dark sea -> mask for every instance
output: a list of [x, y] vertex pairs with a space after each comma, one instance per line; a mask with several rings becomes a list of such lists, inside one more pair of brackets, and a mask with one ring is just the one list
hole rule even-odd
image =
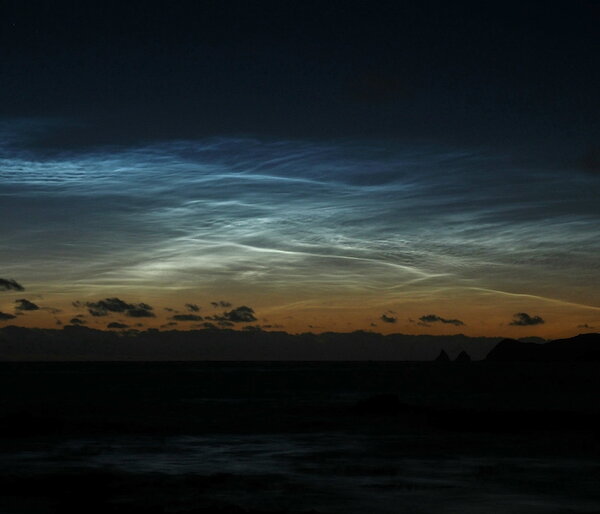
[[[2, 434], [0, 441], [0, 514], [93, 512], [97, 513], [366, 513], [600, 513], [600, 441], [592, 389], [577, 400], [568, 401], [575, 386], [562, 380], [578, 375], [580, 386], [595, 387], [597, 380], [590, 366], [560, 371], [537, 365], [528, 369], [497, 366], [420, 363], [310, 363], [298, 364], [170, 363], [3, 365]], [[512, 378], [496, 383], [509, 370]], [[545, 388], [535, 382], [547, 376]]]

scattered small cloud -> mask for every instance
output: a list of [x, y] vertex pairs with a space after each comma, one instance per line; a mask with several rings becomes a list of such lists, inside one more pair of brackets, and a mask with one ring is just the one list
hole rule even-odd
[[218, 322], [222, 326], [232, 326], [233, 323], [240, 323], [242, 322], [249, 323], [257, 321], [254, 311], [251, 307], [245, 306], [241, 306], [229, 311], [227, 311], [220, 315], [207, 316], [206, 319]]
[[513, 314], [513, 320], [508, 325], [515, 326], [531, 326], [535, 325], [544, 324], [545, 320], [539, 316], [535, 315], [531, 316], [527, 313], [522, 312]]
[[122, 329], [129, 328], [129, 325], [123, 323], [117, 322], [112, 322], [107, 325], [108, 330], [109, 329]]
[[221, 300], [219, 301], [215, 301], [211, 302], [211, 304], [214, 308], [218, 308], [220, 307], [224, 308], [228, 308], [232, 306], [232, 305], [230, 302]]
[[434, 314], [429, 314], [420, 317], [419, 319], [421, 323], [417, 323], [422, 326], [429, 326], [429, 323], [441, 322], [441, 323], [454, 325], [457, 326], [463, 326], [466, 324], [462, 321], [457, 319], [447, 319]]
[[125, 316], [138, 318], [145, 317], [156, 317], [153, 312], [153, 307], [145, 303], [128, 303], [116, 297], [112, 297], [97, 301], [98, 302], [86, 302], [84, 305], [80, 302], [72, 302], [75, 307], [84, 306], [88, 308], [88, 312], [93, 316], [97, 317], [101, 317], [109, 315], [109, 313], [123, 313]]
[[13, 279], [8, 279], [0, 278], [0, 291], [6, 291], [10, 290], [19, 291], [24, 291], [25, 289], [23, 286]]
[[578, 325], [577, 324], [577, 328], [586, 329], [594, 329], [597, 327], [593, 326], [592, 326], [587, 323]]
[[15, 309], [21, 311], [33, 311], [38, 310], [41, 308], [39, 306], [32, 302], [26, 299], [19, 299], [14, 302], [18, 305], [16, 305]]
[[192, 314], [179, 314], [172, 316], [171, 320], [172, 319], [178, 321], [184, 321], [188, 322], [193, 321], [202, 321], [203, 317], [198, 315]]
[[267, 324], [262, 326], [263, 329], [280, 329], [285, 328], [281, 325], [277, 324]]
[[155, 317], [155, 315], [152, 311], [152, 307], [146, 304], [139, 304], [139, 306], [135, 308], [127, 310], [125, 313], [125, 316], [137, 318], [146, 318]]
[[12, 314], [6, 313], [0, 311], [0, 321], [15, 319], [16, 317], [16, 316]]
[[198, 305], [189, 303], [187, 303], [186, 302], [185, 307], [189, 312], [199, 312], [200, 308]]
[[395, 323], [397, 322], [397, 318], [395, 317], [384, 313], [380, 316], [380, 320], [386, 323]]
[[159, 328], [167, 328], [176, 326], [179, 324], [176, 322], [168, 322], [164, 324]]
[[253, 322], [258, 320], [254, 315], [254, 310], [247, 306], [240, 306], [228, 312], [224, 312], [224, 316], [227, 320], [235, 323], [240, 322]]
[[76, 317], [71, 319], [70, 322], [71, 325], [85, 325], [86, 323], [86, 321], [80, 318]]

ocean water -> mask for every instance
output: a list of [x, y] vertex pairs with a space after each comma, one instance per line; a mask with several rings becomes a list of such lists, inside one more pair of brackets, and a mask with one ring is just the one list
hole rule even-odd
[[447, 514], [600, 514], [600, 425], [597, 410], [598, 375], [596, 366], [472, 364], [468, 366], [439, 366], [429, 363], [25, 363], [3, 365], [0, 380], [0, 514]]
[[[26, 448], [3, 451], [0, 467], [3, 474], [22, 478], [62, 476], [67, 480], [100, 472], [120, 484], [120, 493], [113, 501], [139, 503], [141, 496], [148, 502], [147, 484], [153, 484], [154, 503], [164, 505], [165, 512], [193, 512], [191, 505], [228, 504], [253, 512], [386, 513], [600, 513], [600, 462], [594, 459], [558, 457], [533, 457], [493, 455], [480, 456], [455, 454], [420, 457], [409, 450], [412, 444], [428, 444], [405, 435], [372, 436], [352, 433], [229, 435], [202, 436], [73, 438], [66, 440], [29, 442]], [[5, 514], [44, 511], [40, 510], [20, 510], [18, 502]]]

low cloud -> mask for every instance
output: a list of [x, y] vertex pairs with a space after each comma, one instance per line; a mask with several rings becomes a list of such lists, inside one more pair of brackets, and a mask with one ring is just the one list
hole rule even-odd
[[202, 321], [203, 317], [198, 315], [192, 314], [179, 314], [171, 317], [171, 319], [178, 321], [185, 321], [187, 322], [192, 321]]
[[19, 291], [24, 291], [25, 289], [23, 286], [13, 279], [8, 279], [0, 278], [0, 291], [6, 291], [10, 290]]
[[16, 316], [12, 314], [1, 312], [0, 313], [0, 321], [8, 320], [17, 318], [16, 317]]
[[597, 327], [593, 326], [590, 325], [586, 323], [584, 324], [577, 325], [577, 328], [586, 329], [594, 329]]
[[445, 324], [449, 324], [457, 326], [463, 326], [466, 324], [462, 321], [457, 319], [447, 319], [434, 314], [430, 314], [419, 317], [419, 319], [423, 326], [428, 326], [427, 324], [431, 323], [440, 322]]
[[26, 299], [19, 299], [14, 302], [18, 305], [16, 305], [15, 309], [21, 311], [33, 311], [38, 310], [41, 308], [39, 306], [32, 302]]
[[537, 315], [531, 316], [529, 314], [522, 312], [513, 314], [513, 320], [508, 324], [514, 326], [532, 326], [546, 323], [544, 319]]
[[186, 302], [185, 307], [189, 312], [197, 312], [201, 309], [200, 308], [198, 305], [189, 303], [187, 303]]
[[80, 302], [74, 302], [73, 304], [76, 308], [84, 305], [88, 308], [88, 312], [93, 316], [97, 317], [101, 317], [109, 315], [109, 313], [123, 313], [125, 316], [137, 318], [146, 317], [155, 317], [155, 315], [152, 311], [153, 307], [144, 303], [128, 303], [116, 297], [112, 297], [97, 301], [98, 302], [87, 302], [83, 304]]
[[86, 324], [86, 321], [80, 318], [73, 318], [70, 320], [70, 324], [73, 325], [82, 325]]
[[117, 322], [112, 322], [107, 325], [107, 328], [112, 329], [122, 329], [129, 328], [129, 325]]
[[211, 304], [214, 308], [218, 308], [220, 307], [224, 308], [228, 308], [232, 306], [232, 304], [231, 303], [226, 301], [221, 300], [219, 301], [215, 301], [211, 302]]
[[225, 312], [224, 315], [225, 321], [229, 321], [234, 323], [243, 322], [253, 322], [258, 320], [254, 315], [254, 310], [247, 306], [240, 306], [228, 312]]
[[397, 322], [397, 318], [393, 316], [388, 315], [384, 313], [380, 316], [380, 320], [386, 323], [395, 323]]
[[155, 317], [155, 315], [152, 311], [152, 307], [146, 304], [139, 304], [139, 306], [135, 308], [127, 310], [125, 313], [125, 316], [137, 318], [146, 318]]
[[247, 306], [241, 306], [223, 313], [222, 315], [207, 316], [206, 319], [218, 322], [218, 324], [225, 327], [228, 326], [233, 326], [234, 323], [243, 323], [241, 322], [249, 323], [257, 321], [255, 314], [253, 309]]

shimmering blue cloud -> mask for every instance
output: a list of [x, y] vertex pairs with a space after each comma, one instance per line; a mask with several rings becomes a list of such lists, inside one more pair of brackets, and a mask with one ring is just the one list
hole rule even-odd
[[103, 148], [77, 153], [42, 154], [6, 144], [0, 160], [0, 232], [5, 235], [0, 267], [10, 275], [51, 289], [122, 288], [171, 291], [221, 285], [284, 294], [291, 289], [302, 292], [304, 298], [369, 291], [386, 301], [408, 295], [415, 297], [441, 296], [454, 288], [530, 295], [593, 306], [600, 306], [598, 253], [600, 249], [600, 179], [584, 171], [528, 168], [513, 163], [505, 157], [472, 150], [349, 141], [321, 143], [230, 138], [170, 142], [130, 148]]

